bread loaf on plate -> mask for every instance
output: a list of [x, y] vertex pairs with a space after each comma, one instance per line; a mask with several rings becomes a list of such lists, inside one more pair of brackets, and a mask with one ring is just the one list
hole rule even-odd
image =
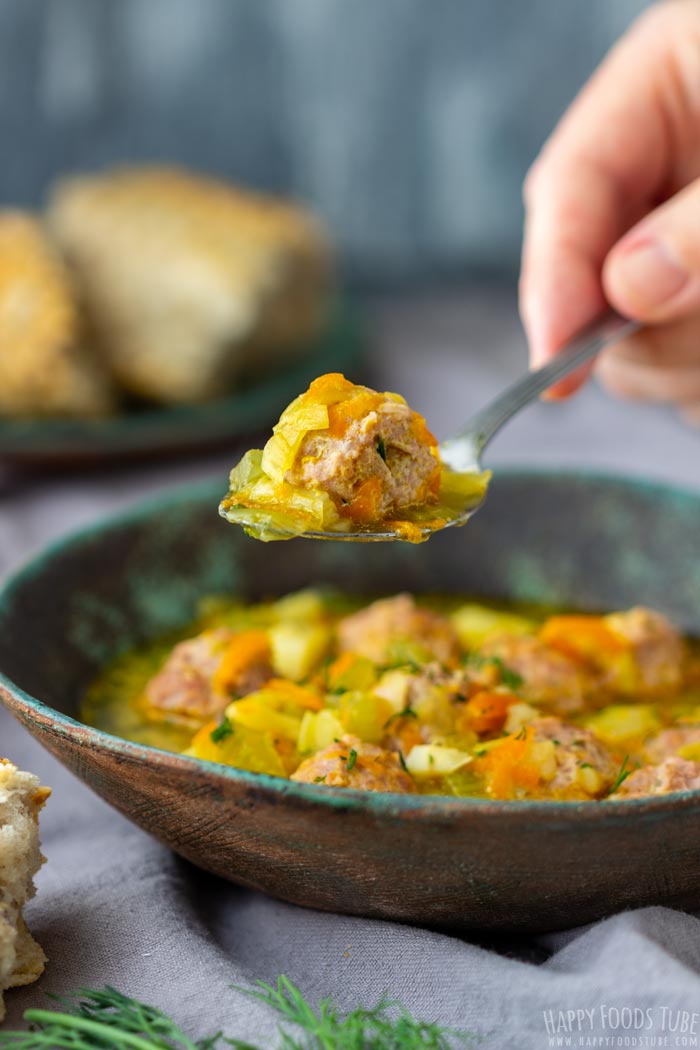
[[327, 240], [318, 220], [298, 205], [176, 168], [138, 167], [64, 178], [52, 190], [47, 211], [48, 226], [75, 276], [97, 346], [118, 384], [133, 395], [167, 404], [195, 402], [225, 396], [242, 373], [261, 372], [310, 348], [324, 321], [328, 302], [330, 258]]
[[0, 210], [0, 415], [13, 417], [92, 416], [102, 415], [114, 408], [114, 398], [110, 379], [98, 356], [88, 349], [83, 317], [74, 283], [68, 270], [39, 219], [31, 213], [17, 210]]

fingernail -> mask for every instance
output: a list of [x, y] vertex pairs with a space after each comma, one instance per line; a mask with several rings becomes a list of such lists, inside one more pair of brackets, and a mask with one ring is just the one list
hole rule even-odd
[[631, 246], [618, 258], [617, 271], [617, 281], [626, 284], [626, 294], [637, 303], [647, 307], [661, 305], [678, 295], [689, 281], [690, 275], [673, 257], [661, 242], [654, 240], [647, 240]]

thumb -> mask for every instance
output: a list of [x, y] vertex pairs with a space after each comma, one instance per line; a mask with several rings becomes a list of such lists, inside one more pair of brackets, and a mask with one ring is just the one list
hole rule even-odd
[[700, 309], [700, 178], [639, 222], [612, 248], [605, 261], [603, 271], [603, 284], [609, 302], [623, 314], [645, 322], [663, 322], [680, 319]]

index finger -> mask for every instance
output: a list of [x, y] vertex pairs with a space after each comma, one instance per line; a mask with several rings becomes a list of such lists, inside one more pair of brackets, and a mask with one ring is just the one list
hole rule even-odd
[[[642, 17], [607, 57], [557, 127], [528, 176], [525, 188], [526, 220], [520, 291], [521, 311], [530, 346], [532, 365], [541, 364], [606, 307], [601, 282], [602, 263], [611, 247], [625, 231], [648, 211], [669, 179], [669, 166], [674, 153], [665, 93], [670, 49], [667, 8], [658, 8]], [[561, 397], [580, 385], [580, 376], [564, 380], [553, 392]]]

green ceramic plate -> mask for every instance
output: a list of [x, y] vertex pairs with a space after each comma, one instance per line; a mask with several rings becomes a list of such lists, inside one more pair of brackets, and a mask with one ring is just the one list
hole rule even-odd
[[28, 421], [0, 420], [0, 463], [44, 467], [89, 466], [110, 459], [128, 459], [198, 450], [219, 445], [270, 426], [278, 416], [282, 408], [317, 376], [329, 371], [351, 371], [361, 357], [362, 341], [360, 326], [352, 310], [342, 302], [333, 311], [326, 331], [306, 356], [284, 370], [253, 382], [229, 397], [209, 404], [133, 411], [104, 420], [82, 420]]

